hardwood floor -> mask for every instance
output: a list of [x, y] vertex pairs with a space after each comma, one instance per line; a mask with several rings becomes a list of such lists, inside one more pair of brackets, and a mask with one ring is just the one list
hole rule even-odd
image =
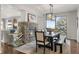
[[71, 46], [70, 44], [71, 50], [71, 54], [77, 54], [77, 49], [78, 51], [77, 45], [77, 41], [71, 40], [70, 42]]
[[0, 48], [1, 54], [25, 54], [23, 53], [18, 51], [13, 48], [15, 47], [12, 47], [12, 46], [5, 43], [1, 43], [1, 47]]
[[77, 52], [79, 55], [79, 43], [77, 43]]
[[[69, 54], [79, 54], [79, 43], [76, 42], [76, 41], [73, 40], [70, 40], [70, 47], [67, 45], [63, 47], [63, 54], [68, 54], [67, 52], [70, 51], [70, 53]], [[23, 53], [14, 49], [14, 47], [11, 46], [12, 46], [5, 43], [1, 43], [1, 47], [0, 47], [1, 54], [25, 54]], [[46, 54], [59, 54], [59, 51], [55, 52], [48, 49], [46, 49]], [[43, 48], [38, 48], [39, 51], [37, 53], [35, 51], [32, 54], [42, 54]], [[70, 50], [68, 48], [70, 48]], [[59, 48], [58, 49], [59, 50]], [[68, 50], [67, 50], [68, 49]]]

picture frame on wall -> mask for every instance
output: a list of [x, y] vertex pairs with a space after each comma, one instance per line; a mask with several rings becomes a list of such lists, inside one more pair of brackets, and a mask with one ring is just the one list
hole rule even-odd
[[36, 20], [36, 16], [33, 14], [28, 13], [28, 21], [30, 22], [34, 22], [35, 24]]

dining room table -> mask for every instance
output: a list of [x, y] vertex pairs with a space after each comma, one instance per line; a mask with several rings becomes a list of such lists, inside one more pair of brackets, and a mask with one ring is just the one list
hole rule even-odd
[[50, 47], [52, 52], [53, 50], [54, 41], [53, 43], [54, 39], [54, 38], [58, 38], [56, 39], [57, 41], [60, 37], [60, 32], [51, 32], [51, 35], [49, 32], [45, 32], [45, 37], [49, 37], [48, 38], [50, 41], [51, 46]]

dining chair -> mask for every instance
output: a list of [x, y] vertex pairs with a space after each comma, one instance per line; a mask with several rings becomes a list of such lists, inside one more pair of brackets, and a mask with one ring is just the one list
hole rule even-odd
[[35, 31], [36, 43], [36, 51], [37, 53], [37, 49], [38, 45], [40, 45], [44, 47], [44, 49], [43, 53], [45, 54], [45, 51], [46, 45], [50, 44], [50, 41], [49, 43], [44, 35], [44, 32], [42, 31]]
[[60, 48], [60, 53], [62, 53], [63, 49], [63, 44], [66, 43], [66, 38], [67, 40], [66, 36], [60, 36], [59, 41], [58, 39], [55, 43], [54, 41], [54, 49], [55, 53], [57, 50], [57, 46], [61, 47]]

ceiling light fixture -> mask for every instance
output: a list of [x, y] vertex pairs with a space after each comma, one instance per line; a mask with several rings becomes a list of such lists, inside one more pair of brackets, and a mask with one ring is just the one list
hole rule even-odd
[[53, 10], [53, 4], [49, 4], [50, 8], [50, 13], [47, 14], [47, 19], [52, 20], [54, 19]]

